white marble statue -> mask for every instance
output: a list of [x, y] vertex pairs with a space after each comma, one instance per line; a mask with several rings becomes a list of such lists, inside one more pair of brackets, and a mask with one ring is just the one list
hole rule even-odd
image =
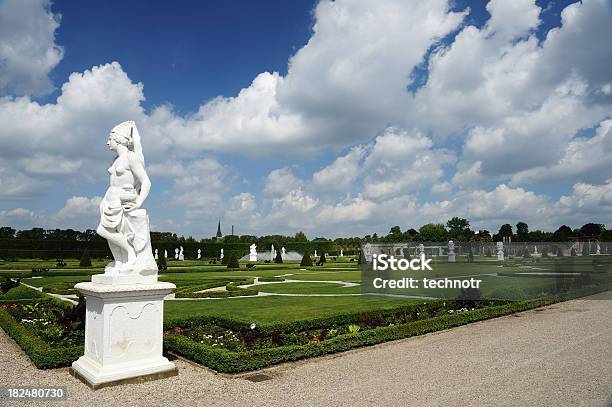
[[534, 244], [534, 255], [538, 255], [537, 245], [536, 247]]
[[110, 175], [110, 184], [100, 204], [100, 211], [101, 219], [96, 232], [102, 237], [106, 239], [113, 256], [114, 260], [105, 267], [105, 275], [156, 275], [158, 270], [154, 259], [150, 241], [149, 221], [146, 210], [142, 206], [150, 191], [151, 183], [145, 169], [145, 163], [139, 133], [133, 121], [126, 121], [116, 126], [111, 130], [106, 143], [110, 149], [116, 156], [108, 171]]
[[116, 156], [110, 168], [110, 185], [100, 204], [101, 220], [96, 232], [107, 240], [114, 259], [105, 269], [105, 274], [92, 275], [91, 282], [80, 282], [74, 286], [86, 299], [84, 354], [72, 363], [71, 374], [79, 378], [94, 388], [137, 377], [160, 378], [178, 374], [176, 367], [163, 356], [163, 301], [176, 288], [174, 284], [157, 281], [157, 268], [150, 242], [149, 221], [146, 210], [141, 208], [149, 193], [151, 183], [145, 170], [145, 164], [139, 134], [134, 121], [126, 121], [113, 128], [108, 136], [107, 145]]
[[164, 250], [164, 256], [167, 260], [168, 257], [168, 253], [167, 250]]
[[285, 247], [282, 247], [281, 250], [281, 254], [283, 258], [284, 258], [286, 254], [286, 250]]
[[455, 249], [455, 245], [453, 241], [451, 239], [448, 243], [448, 262], [455, 262], [456, 260]]
[[340, 257], [341, 257], [345, 256], [343, 254], [343, 249], [341, 249], [340, 252]]
[[178, 260], [179, 258], [179, 248], [175, 248], [175, 260]]
[[319, 256], [317, 254], [316, 248], [314, 251], [314, 257], [315, 257]]
[[596, 249], [596, 255], [601, 255], [601, 249], [599, 244], [597, 244]]
[[497, 242], [497, 260], [502, 261], [504, 260], [504, 246], [503, 242]]
[[220, 250], [220, 259], [222, 260], [224, 257], [224, 250], [222, 247]]
[[275, 248], [273, 244], [271, 246], [270, 257], [270, 261], [274, 261], [275, 255]]
[[180, 250], [179, 252], [178, 259], [179, 261], [183, 261], [185, 260], [184, 255], [184, 250], [182, 246], [180, 246]]
[[197, 258], [198, 260], [201, 259], [201, 250], [202, 249], [198, 248], [197, 253]]
[[425, 258], [425, 249], [423, 244], [419, 244], [418, 246], [419, 254], [420, 258]]
[[154, 258], [156, 260], [158, 260], [159, 259], [158, 254], [158, 249], [155, 249]]
[[251, 244], [250, 246], [249, 261], [257, 262], [257, 257], [256, 244]]

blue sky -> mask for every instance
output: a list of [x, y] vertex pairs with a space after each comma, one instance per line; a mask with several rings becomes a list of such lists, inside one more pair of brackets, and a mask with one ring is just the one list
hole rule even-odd
[[612, 5], [608, 0], [572, 1], [416, 1], [380, 0], [373, 9], [371, 1], [180, 2], [98, 2], [0, 0], [0, 199], [0, 223], [22, 228], [34, 226], [88, 228], [97, 226], [97, 206], [107, 184], [105, 169], [112, 158], [104, 146], [106, 133], [122, 120], [135, 119], [142, 135], [153, 191], [146, 204], [154, 229], [201, 237], [213, 234], [218, 217], [241, 233], [256, 234], [306, 232], [309, 237], [386, 233], [393, 224], [405, 229], [458, 216], [468, 217], [474, 227], [497, 230], [502, 223], [525, 221], [533, 228], [553, 229], [564, 223], [575, 227], [590, 221], [611, 225], [612, 91]]

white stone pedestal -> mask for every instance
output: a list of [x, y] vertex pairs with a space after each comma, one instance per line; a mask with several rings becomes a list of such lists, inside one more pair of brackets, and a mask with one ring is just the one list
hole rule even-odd
[[149, 284], [105, 284], [86, 282], [75, 286], [86, 298], [86, 326], [84, 355], [72, 364], [71, 373], [85, 382], [95, 389], [119, 382], [141, 381], [154, 378], [168, 377], [178, 374], [175, 365], [162, 356], [163, 332], [163, 300], [175, 287], [174, 283], [156, 282]]

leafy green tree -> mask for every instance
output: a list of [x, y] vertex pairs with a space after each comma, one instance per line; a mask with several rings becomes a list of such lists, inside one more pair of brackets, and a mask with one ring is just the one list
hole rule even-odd
[[605, 226], [603, 224], [587, 223], [580, 228], [580, 232], [584, 235], [583, 236], [594, 238], [592, 237], [597, 237], [605, 230]]
[[294, 239], [295, 242], [308, 242], [307, 236], [306, 236], [304, 232], [300, 231], [295, 234]]
[[91, 261], [88, 249], [86, 248], [84, 251], [79, 263], [80, 267], [91, 267], [92, 264]]
[[282, 264], [283, 262], [281, 251], [282, 250], [276, 249], [276, 255], [274, 259], [274, 263], [278, 264]]
[[5, 239], [11, 239], [15, 238], [15, 235], [16, 231], [14, 228], [10, 227], [0, 227], [0, 238]]
[[560, 227], [554, 232], [552, 237], [554, 241], [567, 241], [574, 237], [574, 233], [570, 227], [566, 225], [563, 225]]
[[430, 241], [433, 242], [444, 242], [448, 240], [448, 233], [445, 228], [443, 224], [434, 224], [430, 223], [422, 226], [419, 230], [418, 240], [424, 242]]
[[309, 250], [307, 249], [306, 249], [301, 260], [300, 265], [302, 267], [309, 267], [313, 265], [312, 263], [312, 259], [311, 259]]
[[457, 241], [468, 241], [473, 234], [473, 233], [470, 229], [470, 224], [467, 219], [456, 217], [454, 217], [447, 221], [446, 225], [450, 239]]
[[499, 230], [498, 235], [500, 238], [505, 237], [511, 237], [513, 236], [513, 232], [512, 227], [510, 224], [505, 224], [501, 226]]
[[239, 262], [237, 257], [235, 253], [233, 251], [229, 253], [228, 257], [227, 268], [230, 269], [236, 269], [240, 268]]
[[517, 233], [516, 233], [518, 241], [524, 242], [528, 240], [528, 237], [529, 231], [527, 223], [523, 222], [519, 222], [516, 226]]

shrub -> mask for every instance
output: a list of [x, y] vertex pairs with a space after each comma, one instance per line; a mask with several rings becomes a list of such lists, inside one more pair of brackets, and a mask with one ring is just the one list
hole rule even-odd
[[7, 293], [12, 289], [19, 286], [20, 284], [20, 278], [18, 278], [14, 281], [11, 277], [5, 277], [5, 282], [1, 284], [0, 285], [0, 291], [3, 295]]
[[234, 252], [230, 252], [229, 256], [228, 254], [227, 268], [232, 269], [236, 269], [240, 268], [239, 261]]
[[571, 257], [576, 257], [577, 255], [576, 250], [573, 248], [572, 247], [570, 254]]
[[160, 250], [160, 252], [158, 256], [157, 265], [159, 270], [167, 270], [167, 261], [164, 250]]
[[11, 289], [6, 293], [0, 296], [0, 301], [3, 300], [10, 301], [20, 299], [24, 299], [43, 298], [47, 296], [41, 292], [22, 285]]
[[274, 263], [278, 264], [282, 264], [283, 263], [281, 251], [278, 249], [276, 249], [276, 255], [274, 259]]
[[319, 261], [319, 263], [323, 264], [324, 263], [326, 262], [325, 252], [323, 251], [322, 251]]
[[92, 265], [88, 250], [87, 247], [84, 251], [79, 263], [80, 267], [91, 267]]
[[69, 366], [82, 355], [84, 350], [83, 346], [51, 346], [35, 335], [26, 327], [18, 323], [7, 311], [0, 309], [0, 326], [25, 352], [37, 368], [42, 369], [55, 368]]
[[310, 256], [310, 253], [308, 249], [305, 249], [300, 265], [302, 267], [309, 267], [313, 265], [312, 260]]
[[485, 256], [488, 257], [492, 257], [492, 253], [491, 248], [487, 247], [486, 251], [485, 252]]
[[523, 257], [526, 258], [530, 258], [531, 256], [527, 247], [525, 247], [523, 251]]

